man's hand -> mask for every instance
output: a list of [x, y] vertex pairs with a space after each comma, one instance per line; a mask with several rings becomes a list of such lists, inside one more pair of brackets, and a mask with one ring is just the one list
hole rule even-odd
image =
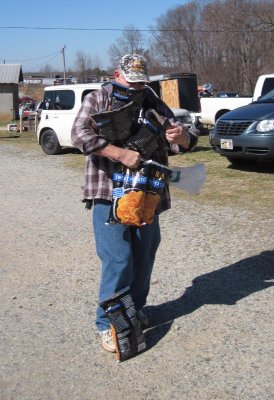
[[173, 125], [172, 127], [167, 130], [166, 131], [166, 137], [167, 141], [171, 144], [178, 144], [182, 146], [183, 148], [188, 149], [190, 144], [190, 138], [188, 133], [188, 129], [184, 127], [181, 125]]
[[121, 163], [129, 168], [137, 168], [141, 161], [141, 157], [139, 153], [135, 151], [126, 149], [120, 149], [122, 150], [121, 155], [119, 158], [119, 160]]
[[109, 144], [104, 148], [95, 152], [97, 155], [109, 158], [109, 159], [121, 162], [124, 165], [129, 168], [137, 168], [141, 161], [141, 156], [138, 152], [131, 150], [118, 147], [111, 144]]

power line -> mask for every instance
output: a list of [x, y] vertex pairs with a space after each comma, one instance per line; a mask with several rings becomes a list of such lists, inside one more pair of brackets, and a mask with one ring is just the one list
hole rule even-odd
[[[199, 29], [195, 30], [179, 29], [130, 29], [124, 28], [126, 29], [116, 28], [82, 28], [60, 27], [38, 27], [16, 26], [0, 26], [0, 29], [13, 29], [36, 30], [54, 30], [77, 31], [108, 31], [131, 32], [177, 32], [200, 33], [224, 33], [229, 32], [240, 33], [247, 30], [243, 26], [243, 29], [235, 30], [230, 29], [228, 30], [203, 30]], [[269, 32], [273, 31], [273, 27], [269, 27], [271, 28], [267, 30], [261, 29], [252, 30], [252, 33], [265, 32]]]
[[40, 64], [33, 67], [33, 69], [35, 69], [39, 68], [44, 65], [48, 63], [54, 59], [57, 58], [60, 52], [57, 52], [59, 53], [55, 55], [49, 59]]
[[36, 58], [26, 59], [21, 60], [9, 59], [5, 58], [5, 61], [20, 62], [32, 61], [41, 59], [46, 58], [52, 56], [56, 56], [54, 55], [60, 54], [60, 51], [56, 51], [58, 52], [51, 53], [51, 54]]

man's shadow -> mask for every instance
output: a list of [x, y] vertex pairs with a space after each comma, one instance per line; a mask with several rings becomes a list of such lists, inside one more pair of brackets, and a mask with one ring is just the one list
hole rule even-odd
[[233, 264], [212, 272], [201, 275], [193, 279], [192, 286], [186, 288], [182, 296], [174, 300], [155, 306], [149, 306], [145, 308], [146, 313], [151, 321], [151, 328], [146, 333], [146, 339], [148, 348], [152, 347], [166, 335], [175, 319], [191, 313], [206, 304], [217, 304], [234, 305], [238, 301], [251, 294], [274, 285], [274, 251], [265, 251], [259, 254], [239, 261]]

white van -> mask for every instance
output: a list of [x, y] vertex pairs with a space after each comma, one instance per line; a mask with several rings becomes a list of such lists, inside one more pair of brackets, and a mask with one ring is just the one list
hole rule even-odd
[[44, 88], [44, 94], [43, 109], [41, 113], [41, 118], [38, 126], [37, 137], [39, 143], [45, 153], [51, 155], [60, 153], [62, 147], [74, 147], [71, 141], [71, 131], [73, 123], [85, 96], [89, 93], [100, 88], [103, 83], [92, 83], [88, 84], [81, 84], [63, 85], [49, 86]]
[[[41, 117], [37, 131], [37, 139], [43, 150], [47, 155], [52, 155], [60, 153], [63, 147], [74, 147], [71, 141], [71, 129], [84, 97], [89, 93], [100, 88], [103, 83], [91, 83], [89, 84], [81, 84], [63, 85], [49, 86], [44, 88], [44, 94], [43, 109], [41, 113]], [[172, 109], [176, 117], [176, 118], [188, 125], [192, 125], [194, 114], [184, 109], [178, 108]]]

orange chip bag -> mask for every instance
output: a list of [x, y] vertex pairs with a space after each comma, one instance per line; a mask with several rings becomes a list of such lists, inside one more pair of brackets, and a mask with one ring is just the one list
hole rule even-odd
[[113, 175], [113, 201], [108, 223], [120, 223], [129, 225], [140, 226], [143, 224], [143, 214], [148, 178], [146, 175], [147, 167], [143, 167], [136, 169], [130, 169], [120, 164], [116, 166], [116, 171]]
[[115, 207], [115, 212], [117, 216], [121, 223], [126, 224], [140, 226], [142, 225], [143, 214], [146, 194], [144, 191], [140, 190], [134, 191], [136, 190], [129, 190], [131, 191], [125, 192], [123, 197], [117, 200], [117, 207]]
[[144, 206], [143, 217], [143, 221], [147, 224], [151, 224], [153, 221], [156, 209], [158, 204], [160, 200], [160, 196], [159, 194], [151, 193], [146, 193], [145, 201]]

